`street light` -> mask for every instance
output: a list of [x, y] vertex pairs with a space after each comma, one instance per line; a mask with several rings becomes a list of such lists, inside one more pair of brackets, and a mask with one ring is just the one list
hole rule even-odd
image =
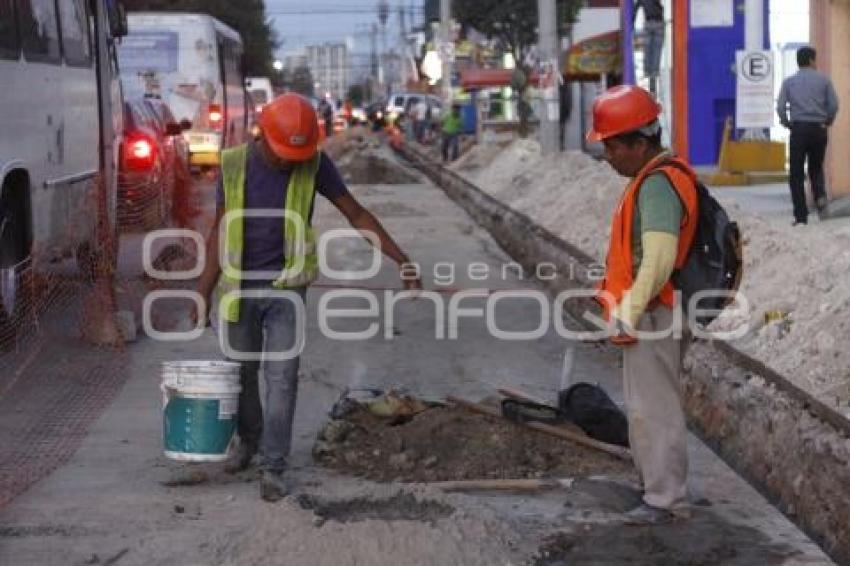
[[279, 72], [283, 70], [284, 65], [282, 61], [278, 59], [275, 59], [272, 65], [274, 69], [274, 70]]

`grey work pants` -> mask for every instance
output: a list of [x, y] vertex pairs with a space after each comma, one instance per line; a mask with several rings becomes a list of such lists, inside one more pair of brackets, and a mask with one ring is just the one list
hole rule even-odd
[[[686, 334], [681, 340], [672, 336], [656, 339], [638, 337], [638, 342], [624, 348], [624, 393], [628, 416], [630, 448], [639, 475], [644, 487], [644, 500], [648, 505], [673, 510], [687, 505], [686, 483], [688, 466], [687, 453], [687, 432], [681, 398], [680, 375], [682, 359], [690, 337]], [[670, 328], [673, 320], [673, 311], [663, 306], [658, 306], [645, 312], [638, 324], [638, 330], [645, 332], [662, 331]]]
[[[290, 450], [297, 395], [299, 360], [298, 356], [283, 361], [263, 360], [263, 370], [265, 389], [265, 414], [261, 405], [258, 376], [261, 361], [241, 361], [241, 392], [239, 397], [238, 418], [238, 433], [242, 442], [261, 452], [261, 468], [279, 473], [285, 469]], [[283, 298], [262, 297], [240, 299], [240, 315], [237, 323], [227, 323], [230, 347], [239, 352], [287, 352], [296, 345], [296, 308], [292, 301]], [[303, 301], [306, 294], [306, 288], [292, 289]]]

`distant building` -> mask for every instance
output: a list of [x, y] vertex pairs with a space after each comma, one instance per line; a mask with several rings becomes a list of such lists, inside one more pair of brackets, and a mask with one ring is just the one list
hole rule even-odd
[[293, 53], [285, 55], [282, 60], [283, 64], [283, 69], [289, 73], [302, 66], [307, 66], [308, 64], [307, 56], [305, 54], [298, 52], [300, 53]]
[[316, 96], [322, 96], [329, 91], [335, 100], [344, 100], [350, 83], [349, 49], [345, 43], [326, 43], [318, 45], [310, 45], [305, 48], [307, 64], [311, 71], [315, 83], [317, 83]]

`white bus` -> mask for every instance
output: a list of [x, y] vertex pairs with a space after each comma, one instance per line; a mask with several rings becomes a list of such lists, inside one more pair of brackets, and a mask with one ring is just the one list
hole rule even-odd
[[197, 14], [140, 12], [128, 15], [129, 35], [123, 39], [119, 49], [119, 61], [124, 91], [127, 98], [150, 96], [162, 98], [169, 106], [178, 121], [188, 120], [192, 127], [183, 134], [189, 146], [191, 164], [195, 166], [218, 165], [220, 149], [241, 143], [245, 140], [247, 113], [241, 58], [243, 49], [241, 37], [234, 30], [208, 15]]
[[121, 6], [112, 0], [0, 0], [0, 125], [0, 316], [0, 330], [14, 329], [24, 311], [29, 308], [29, 275], [54, 261], [77, 253], [79, 258], [90, 258], [89, 250], [101, 250], [101, 243], [109, 239], [115, 217], [117, 151], [120, 145], [121, 117], [120, 93], [113, 39], [127, 30]]
[[271, 80], [267, 77], [248, 77], [245, 81], [246, 88], [251, 97], [251, 100], [254, 105], [254, 110], [257, 114], [261, 112], [263, 107], [274, 99], [274, 94]]

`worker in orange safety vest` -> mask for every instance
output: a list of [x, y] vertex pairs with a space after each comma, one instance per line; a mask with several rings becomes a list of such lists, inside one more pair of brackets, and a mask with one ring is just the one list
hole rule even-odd
[[684, 264], [694, 237], [698, 215], [695, 176], [689, 165], [663, 148], [659, 120], [660, 106], [649, 92], [635, 86], [619, 86], [608, 90], [596, 99], [593, 106], [593, 127], [587, 136], [587, 140], [604, 143], [606, 161], [620, 174], [631, 179], [624, 191], [613, 217], [604, 279], [599, 288], [599, 300], [614, 331], [611, 341], [623, 347], [624, 365], [624, 396], [627, 407], [630, 447], [644, 490], [642, 504], [628, 513], [628, 523], [656, 524], [687, 516], [687, 435], [680, 391], [681, 360], [689, 338], [686, 328], [675, 333], [676, 294], [670, 279], [674, 270]]

